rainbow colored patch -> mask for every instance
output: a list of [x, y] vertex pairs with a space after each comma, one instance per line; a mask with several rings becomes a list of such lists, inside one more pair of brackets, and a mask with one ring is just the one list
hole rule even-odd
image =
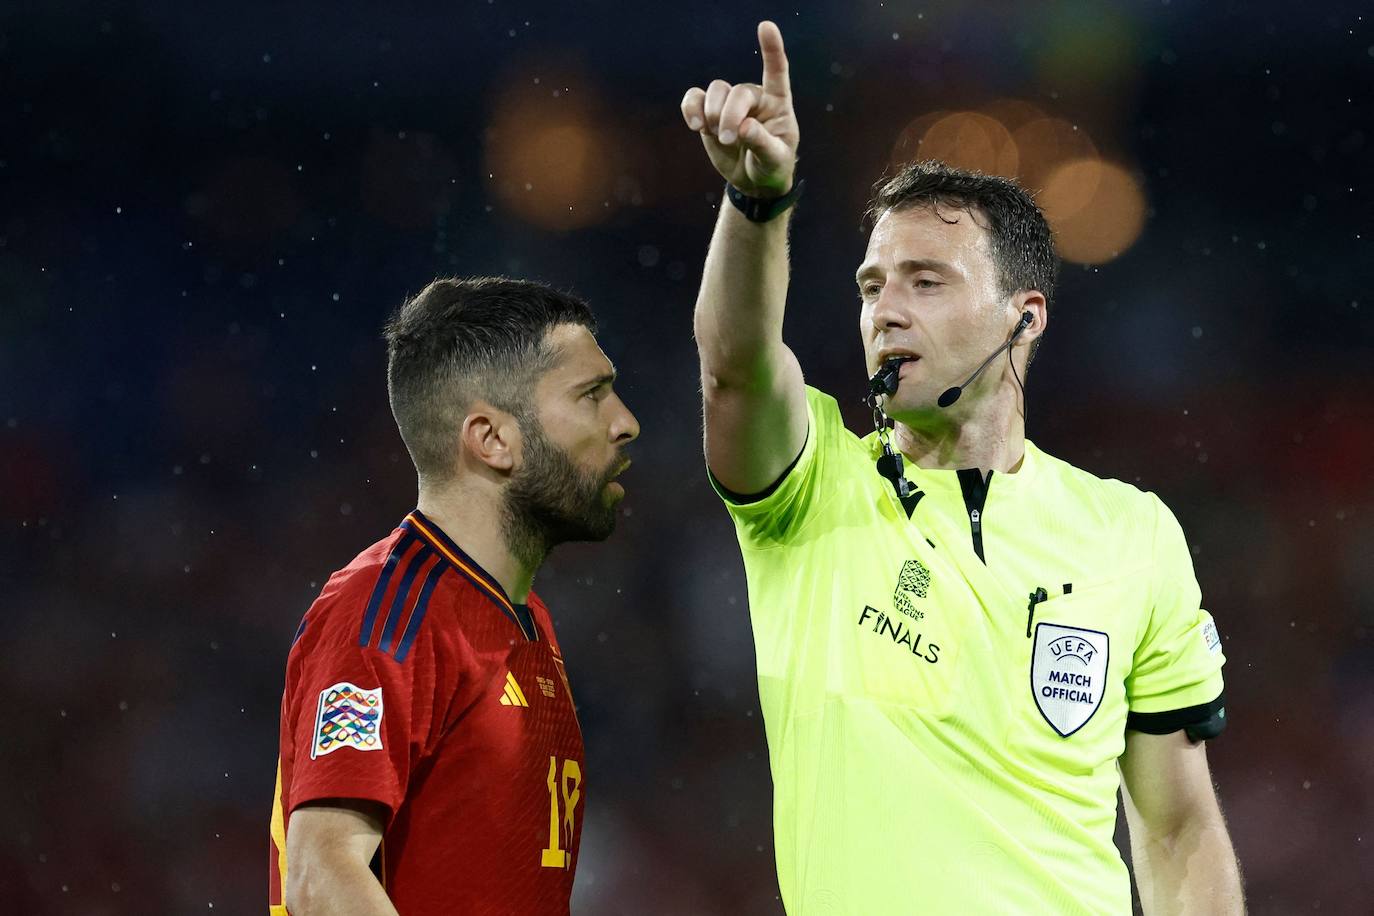
[[367, 690], [347, 682], [342, 682], [323, 689], [320, 694], [311, 752], [311, 760], [345, 747], [351, 747], [361, 751], [379, 750], [383, 748], [380, 728], [383, 712], [382, 688]]

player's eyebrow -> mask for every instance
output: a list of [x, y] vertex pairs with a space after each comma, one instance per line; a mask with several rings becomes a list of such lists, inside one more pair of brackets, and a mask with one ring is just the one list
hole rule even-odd
[[613, 366], [611, 371], [579, 382], [572, 387], [579, 390], [590, 390], [596, 388], [613, 384], [616, 380], [618, 375]]
[[[907, 259], [900, 261], [897, 265], [897, 272], [905, 274], [915, 273], [924, 270], [928, 270], [948, 274], [957, 274], [958, 270], [948, 263], [937, 259], [927, 258], [923, 259]], [[855, 276], [855, 281], [860, 284], [866, 279], [882, 276], [883, 270], [876, 264], [861, 265]]]

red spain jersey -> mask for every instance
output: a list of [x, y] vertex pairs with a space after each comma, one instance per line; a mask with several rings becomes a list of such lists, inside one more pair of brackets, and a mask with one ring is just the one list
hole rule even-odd
[[586, 795], [583, 742], [548, 608], [531, 592], [528, 605], [513, 605], [499, 584], [416, 509], [387, 539], [372, 546], [331, 577], [303, 619], [288, 656], [281, 720], [277, 785], [271, 820], [269, 905], [272, 916], [283, 916], [285, 880], [291, 865], [286, 856], [286, 832], [293, 809], [314, 799], [343, 798], [378, 801], [388, 809], [381, 849], [372, 866], [399, 912], [408, 916], [475, 914], [526, 916], [568, 913]]

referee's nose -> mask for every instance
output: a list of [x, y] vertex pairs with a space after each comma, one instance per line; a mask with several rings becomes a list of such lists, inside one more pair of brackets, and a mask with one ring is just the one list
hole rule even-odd
[[904, 330], [911, 327], [911, 317], [901, 295], [894, 287], [900, 284], [884, 284], [873, 306], [872, 320], [875, 331], [879, 334], [891, 330]]

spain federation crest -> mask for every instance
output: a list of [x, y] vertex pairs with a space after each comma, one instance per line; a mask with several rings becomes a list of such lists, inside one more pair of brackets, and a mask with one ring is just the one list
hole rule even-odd
[[380, 728], [383, 712], [382, 688], [367, 690], [345, 681], [326, 688], [320, 693], [311, 750], [311, 760], [350, 746], [360, 751], [381, 750], [383, 745]]
[[1085, 725], [1100, 706], [1105, 689], [1109, 654], [1109, 638], [1107, 633], [1050, 623], [1040, 623], [1036, 626], [1031, 665], [1031, 687], [1039, 712], [1061, 737], [1069, 737]]

